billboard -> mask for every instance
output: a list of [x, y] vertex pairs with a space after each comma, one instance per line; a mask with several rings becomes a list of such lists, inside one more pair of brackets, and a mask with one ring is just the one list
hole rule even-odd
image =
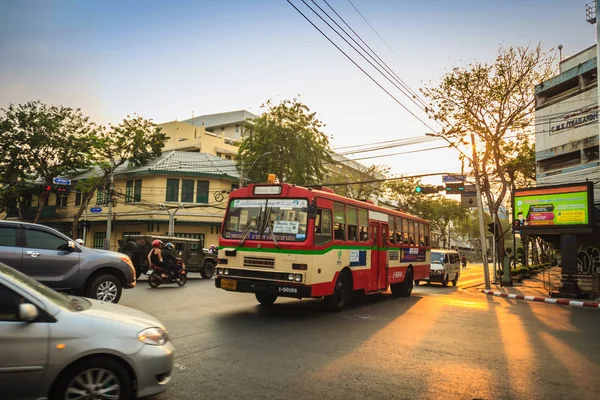
[[520, 189], [516, 189], [513, 194], [513, 227], [518, 230], [554, 228], [583, 228], [590, 227], [592, 223], [593, 195], [593, 185], [590, 181], [585, 183]]

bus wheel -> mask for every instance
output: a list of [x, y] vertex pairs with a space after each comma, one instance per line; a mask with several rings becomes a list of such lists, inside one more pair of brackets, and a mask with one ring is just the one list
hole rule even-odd
[[266, 293], [262, 292], [264, 293], [255, 293], [255, 296], [257, 300], [261, 305], [265, 306], [269, 306], [273, 304], [276, 300], [278, 296], [276, 294], [270, 293]]
[[413, 277], [414, 275], [412, 269], [408, 269], [406, 273], [405, 279], [403, 282], [391, 285], [391, 290], [393, 295], [399, 297], [408, 297], [411, 295], [413, 287]]
[[325, 301], [328, 308], [332, 311], [341, 311], [348, 303], [351, 297], [351, 289], [350, 284], [347, 273], [341, 273], [338, 277], [335, 285], [333, 294], [325, 297]]

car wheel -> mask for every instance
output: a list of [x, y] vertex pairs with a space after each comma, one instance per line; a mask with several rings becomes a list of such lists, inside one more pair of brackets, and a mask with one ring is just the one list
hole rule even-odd
[[122, 285], [118, 278], [113, 275], [106, 274], [95, 277], [91, 282], [87, 291], [86, 296], [91, 298], [110, 303], [118, 303], [122, 292]]
[[276, 300], [278, 296], [276, 294], [270, 293], [266, 293], [262, 292], [264, 293], [255, 293], [255, 296], [258, 302], [263, 306], [269, 306], [273, 304]]
[[81, 361], [73, 365], [63, 372], [57, 381], [54, 387], [51, 398], [68, 400], [75, 399], [109, 399], [128, 400], [132, 398], [133, 390], [132, 380], [124, 366], [117, 361], [106, 358], [90, 358]]
[[325, 301], [328, 308], [332, 311], [340, 311], [349, 303], [351, 296], [352, 292], [352, 288], [350, 284], [348, 276], [346, 273], [342, 272], [339, 276], [335, 284], [333, 294], [325, 297]]
[[203, 279], [210, 279], [214, 275], [215, 269], [215, 265], [214, 263], [210, 261], [206, 261], [203, 266], [200, 272], [201, 275]]
[[442, 286], [444, 287], [447, 287], [449, 282], [449, 277], [447, 274], [442, 282]]
[[455, 277], [452, 281], [452, 285], [455, 286], [457, 286], [457, 284], [459, 277], [459, 273], [456, 273]]
[[408, 269], [406, 273], [405, 280], [402, 282], [391, 285], [391, 290], [393, 295], [399, 297], [408, 297], [411, 295], [413, 288], [413, 277], [414, 275], [412, 269]]

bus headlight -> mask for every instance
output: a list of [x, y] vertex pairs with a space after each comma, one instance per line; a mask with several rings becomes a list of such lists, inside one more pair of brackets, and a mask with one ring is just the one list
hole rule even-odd
[[290, 281], [294, 281], [294, 274], [289, 274], [288, 276], [288, 280]]
[[295, 281], [298, 282], [302, 282], [302, 275], [300, 274], [296, 274], [295, 277]]

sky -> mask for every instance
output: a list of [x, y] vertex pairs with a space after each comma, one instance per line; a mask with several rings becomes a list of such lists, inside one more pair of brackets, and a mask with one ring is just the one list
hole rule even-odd
[[[325, 124], [324, 132], [331, 136], [332, 149], [421, 136], [440, 126], [431, 121], [352, 50], [299, 0], [290, 0], [403, 104], [427, 122], [428, 127], [411, 115], [366, 76], [318, 32], [285, 0], [156, 1], [100, 1], [0, 0], [0, 108], [33, 100], [79, 108], [97, 123], [116, 123], [129, 114], [135, 113], [158, 123], [189, 118], [198, 115], [244, 109], [258, 114], [265, 100], [279, 101], [297, 96], [314, 111]], [[563, 45], [563, 58], [587, 48], [596, 42], [596, 28], [585, 21], [585, 0], [356, 0], [352, 2], [390, 47], [377, 36], [347, 0], [326, 0], [414, 92], [427, 85], [435, 85], [448, 70], [474, 62], [492, 61], [500, 45], [519, 46], [543, 42], [547, 50]], [[386, 164], [394, 175], [406, 175], [461, 171], [456, 150], [444, 149], [389, 156], [384, 155], [441, 146], [445, 142], [436, 141], [414, 146], [404, 146], [380, 152], [348, 155], [355, 158], [374, 157], [359, 161], [365, 165]], [[441, 177], [423, 179], [427, 183], [441, 183]], [[314, 0], [330, 13], [324, 0]]]

